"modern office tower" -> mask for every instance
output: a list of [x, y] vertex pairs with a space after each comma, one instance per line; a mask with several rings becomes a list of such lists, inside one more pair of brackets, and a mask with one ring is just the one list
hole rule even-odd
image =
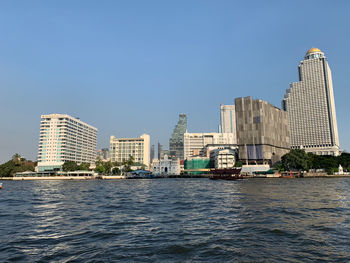
[[154, 158], [155, 156], [155, 145], [151, 145], [150, 157], [150, 161], [151, 163]]
[[150, 164], [150, 137], [148, 134], [144, 134], [137, 138], [117, 138], [113, 136], [110, 137], [110, 156], [111, 162], [122, 162], [128, 160], [132, 155], [134, 162], [144, 164], [148, 167]]
[[158, 160], [162, 159], [161, 158], [162, 150], [162, 145], [158, 142], [157, 148], [157, 152]]
[[239, 150], [239, 159], [247, 164], [274, 164], [280, 160], [282, 156], [290, 151], [290, 133], [287, 113], [263, 100], [253, 100], [252, 97], [246, 97], [244, 98], [236, 98], [235, 101], [236, 119], [237, 139]]
[[187, 119], [186, 114], [180, 114], [179, 116], [179, 120], [176, 126], [175, 127], [171, 137], [169, 141], [169, 146], [170, 156], [173, 157], [180, 158], [182, 161], [184, 157], [184, 133], [186, 132], [187, 128]]
[[336, 115], [331, 71], [323, 52], [316, 48], [311, 48], [306, 54], [303, 61], [301, 61], [298, 68], [299, 72], [299, 82], [291, 83], [289, 88], [286, 92], [282, 105], [283, 109], [288, 112], [291, 134], [291, 146], [295, 149], [302, 148], [306, 151], [321, 155], [339, 155], [339, 142]]
[[209, 156], [209, 152], [204, 152], [207, 151], [206, 146], [211, 145], [233, 145], [235, 141], [235, 137], [233, 133], [187, 133], [187, 131], [184, 135], [184, 159], [186, 159], [195, 156]]
[[220, 132], [225, 133], [236, 133], [236, 123], [235, 110], [235, 106], [233, 105], [220, 105]]
[[96, 156], [97, 130], [98, 129], [84, 122], [77, 118], [72, 117], [66, 114], [50, 114], [48, 115], [42, 115], [41, 118], [40, 134], [38, 156], [38, 172], [54, 170], [60, 170], [65, 161], [73, 161], [79, 164], [82, 163], [87, 163], [94, 164]]

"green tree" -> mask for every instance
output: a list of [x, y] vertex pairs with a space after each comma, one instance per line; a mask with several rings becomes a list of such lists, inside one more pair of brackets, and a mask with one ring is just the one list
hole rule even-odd
[[240, 161], [236, 161], [234, 167], [242, 167], [242, 162]]
[[112, 174], [115, 175], [120, 175], [121, 173], [120, 169], [118, 167], [114, 167], [112, 170]]
[[110, 174], [112, 166], [113, 166], [111, 162], [110, 161], [108, 162], [103, 162], [103, 165], [105, 169], [105, 172], [108, 174]]
[[20, 154], [17, 154], [13, 155], [12, 159], [0, 165], [0, 177], [10, 177], [14, 176], [15, 173], [20, 172], [30, 171], [34, 171], [35, 167], [35, 163], [30, 161], [28, 161], [24, 158], [21, 158]]
[[75, 171], [79, 169], [79, 167], [76, 162], [72, 161], [66, 161], [62, 166], [62, 170], [66, 172], [71, 171]]
[[97, 172], [99, 174], [105, 174], [106, 170], [104, 166], [102, 165], [98, 165], [97, 167], [96, 165], [95, 172]]
[[90, 169], [90, 164], [88, 163], [81, 163], [78, 168], [78, 170], [89, 171]]
[[280, 162], [276, 164], [274, 168], [280, 172], [283, 172], [284, 170], [284, 166], [283, 168], [282, 162], [281, 164]]
[[301, 149], [293, 149], [288, 153], [283, 156], [282, 157], [281, 164], [282, 162], [282, 168], [286, 170], [308, 170], [310, 162], [308, 154], [303, 150]]

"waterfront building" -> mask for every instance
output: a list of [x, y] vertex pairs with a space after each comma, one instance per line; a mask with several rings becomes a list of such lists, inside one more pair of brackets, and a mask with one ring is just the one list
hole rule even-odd
[[233, 105], [222, 105], [224, 104], [220, 105], [220, 132], [225, 133], [232, 133], [236, 134], [236, 123], [235, 110], [235, 106]]
[[210, 153], [210, 158], [212, 165], [214, 168], [221, 169], [232, 168], [235, 166], [236, 158], [236, 151], [232, 149], [228, 148], [226, 149], [219, 149], [211, 150]]
[[180, 175], [181, 169], [180, 164], [180, 160], [179, 158], [173, 159], [169, 158], [168, 155], [165, 155], [163, 159], [154, 159], [152, 163], [152, 170], [153, 174], [158, 175]]
[[183, 173], [187, 175], [193, 175], [208, 174], [210, 171], [211, 165], [210, 158], [208, 157], [201, 157], [197, 156], [195, 157], [190, 157], [184, 160], [184, 168]]
[[325, 56], [323, 52], [316, 48], [311, 48], [306, 54], [303, 61], [301, 61], [298, 68], [299, 74], [299, 81], [290, 84], [290, 88], [286, 92], [282, 105], [283, 109], [288, 112], [290, 126], [291, 142], [292, 149], [303, 149], [307, 152], [311, 152], [315, 154], [324, 155], [332, 155], [336, 156], [340, 154], [338, 133], [331, 71]]
[[239, 150], [239, 159], [247, 164], [256, 164], [260, 163], [267, 164], [274, 164], [280, 160], [282, 156], [290, 151], [290, 133], [287, 113], [265, 101], [259, 99], [254, 101], [251, 97], [246, 97], [244, 98], [236, 98], [235, 101], [236, 119], [237, 139]]
[[209, 152], [206, 148], [207, 145], [233, 145], [235, 141], [235, 137], [234, 133], [190, 133], [186, 132], [184, 135], [184, 159], [195, 156], [209, 156]]
[[148, 167], [150, 164], [150, 137], [148, 134], [144, 134], [137, 138], [117, 138], [114, 136], [110, 136], [110, 158], [111, 162], [121, 162], [129, 160], [130, 156], [133, 157], [134, 162], [146, 165]]
[[73, 161], [79, 164], [84, 163], [94, 164], [96, 158], [97, 128], [94, 127], [78, 119], [66, 114], [49, 114], [41, 116], [40, 134], [38, 156], [38, 172], [54, 170], [60, 170], [65, 161]]
[[184, 157], [184, 133], [186, 132], [187, 128], [187, 119], [186, 114], [181, 114], [180, 113], [178, 122], [174, 129], [171, 137], [169, 141], [169, 147], [170, 155], [173, 157], [179, 158], [182, 160]]

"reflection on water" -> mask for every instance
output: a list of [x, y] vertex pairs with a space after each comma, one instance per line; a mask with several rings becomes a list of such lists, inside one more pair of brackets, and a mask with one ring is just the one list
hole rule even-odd
[[0, 192], [0, 249], [2, 260], [29, 262], [71, 261], [84, 262], [91, 260], [104, 262], [117, 261], [138, 261], [142, 262], [167, 261], [196, 261], [219, 262], [225, 261], [256, 262], [348, 262], [350, 258], [350, 199], [349, 192], [350, 180], [341, 178], [325, 179], [259, 179], [235, 181], [212, 181], [205, 179], [124, 180], [104, 181], [37, 181], [5, 182], [4, 187]]

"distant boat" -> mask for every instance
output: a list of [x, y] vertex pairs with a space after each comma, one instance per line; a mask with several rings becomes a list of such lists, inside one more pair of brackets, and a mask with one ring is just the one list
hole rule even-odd
[[2, 189], [2, 183], [0, 183], [0, 189]]
[[232, 180], [243, 179], [243, 176], [239, 173], [241, 172], [241, 168], [230, 168], [228, 169], [215, 169], [211, 171], [211, 175], [212, 174], [209, 178], [212, 180]]
[[280, 178], [298, 178], [303, 177], [303, 174], [301, 172], [297, 171], [284, 171], [286, 172], [282, 172], [280, 176]]
[[151, 172], [150, 171], [142, 170], [135, 170], [137, 171], [128, 172], [126, 175], [126, 179], [152, 179], [153, 177]]

